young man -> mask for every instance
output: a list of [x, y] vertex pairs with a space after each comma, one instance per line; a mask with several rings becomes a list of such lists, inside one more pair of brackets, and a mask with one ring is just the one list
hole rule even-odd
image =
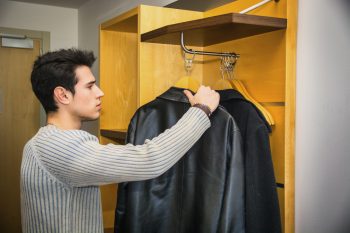
[[95, 78], [90, 69], [95, 59], [93, 53], [74, 49], [51, 52], [44, 54], [35, 61], [31, 77], [33, 91], [43, 106], [47, 114], [47, 125], [41, 128], [35, 136], [25, 145], [22, 162], [21, 173], [21, 204], [23, 233], [34, 232], [94, 233], [103, 231], [99, 185], [113, 183], [150, 179], [161, 175], [183, 156], [210, 126], [208, 115], [217, 108], [219, 101], [219, 94], [207, 87], [200, 87], [198, 91], [194, 96], [188, 91], [184, 93], [189, 99], [192, 106], [174, 126], [158, 136], [140, 146], [126, 145], [101, 145], [96, 137], [80, 129], [82, 121], [89, 120], [94, 120], [99, 117], [101, 108], [101, 99], [104, 94], [97, 86]]

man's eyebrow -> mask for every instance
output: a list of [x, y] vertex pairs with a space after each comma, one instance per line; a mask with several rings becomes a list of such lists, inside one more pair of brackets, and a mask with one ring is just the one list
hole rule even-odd
[[91, 81], [85, 84], [88, 85], [86, 86], [91, 85], [96, 83], [96, 80], [92, 80], [94, 81]]

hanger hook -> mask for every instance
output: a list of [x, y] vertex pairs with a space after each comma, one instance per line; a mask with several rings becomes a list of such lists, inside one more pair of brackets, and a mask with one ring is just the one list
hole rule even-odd
[[236, 56], [222, 56], [221, 59], [220, 69], [221, 73], [223, 79], [233, 80], [234, 78], [234, 72], [233, 72], [238, 59], [238, 57]]
[[182, 51], [184, 62], [185, 72], [186, 70], [186, 75], [189, 76], [193, 68], [193, 63], [195, 56], [195, 54], [193, 54], [193, 56], [189, 58], [186, 57], [186, 52]]

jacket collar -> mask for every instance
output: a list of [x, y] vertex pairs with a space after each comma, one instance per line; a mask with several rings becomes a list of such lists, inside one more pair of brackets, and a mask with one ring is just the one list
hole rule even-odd
[[[189, 103], [188, 99], [184, 93], [182, 92], [186, 89], [176, 87], [172, 87], [156, 98], [159, 98], [169, 100], [186, 103]], [[238, 100], [247, 101], [239, 92], [233, 89], [229, 89], [227, 90], [221, 90], [217, 91], [220, 95], [220, 101]], [[193, 95], [195, 93], [191, 91]]]
[[[186, 90], [182, 88], [172, 87], [165, 92], [156, 98], [164, 99], [169, 100], [170, 100], [178, 102], [189, 103], [189, 101], [187, 97], [183, 91]], [[192, 94], [194, 94], [193, 91]]]
[[219, 90], [218, 92], [220, 95], [220, 102], [229, 101], [233, 100], [236, 101], [244, 101], [250, 103], [256, 111], [261, 119], [263, 121], [267, 128], [269, 132], [273, 132], [272, 131], [271, 127], [263, 115], [257, 107], [249, 101], [244, 98], [241, 93], [236, 90], [232, 89], [228, 89], [226, 90]]
[[239, 100], [246, 101], [247, 101], [241, 94], [241, 93], [236, 90], [232, 89], [227, 89], [225, 90], [217, 90], [217, 91], [220, 95], [220, 101]]
[[[235, 100], [236, 101], [244, 101], [250, 103], [254, 108], [256, 110], [260, 117], [263, 121], [270, 132], [271, 132], [271, 128], [270, 126], [260, 111], [251, 102], [247, 100], [237, 91], [233, 89], [229, 89], [225, 90], [220, 90], [216, 91], [220, 94], [220, 102]], [[171, 87], [165, 92], [156, 98], [168, 100], [185, 103], [189, 103], [187, 96], [182, 92], [186, 89], [175, 87]], [[195, 93], [191, 91], [193, 95]]]

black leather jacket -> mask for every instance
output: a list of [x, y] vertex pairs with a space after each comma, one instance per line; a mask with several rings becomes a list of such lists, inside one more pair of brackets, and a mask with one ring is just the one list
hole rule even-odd
[[271, 132], [271, 128], [261, 113], [253, 104], [248, 101], [236, 90], [231, 89], [227, 90], [219, 91], [220, 97], [220, 103], [234, 118], [241, 133], [243, 144], [243, 149], [245, 169], [245, 189], [246, 233], [280, 233], [282, 232], [278, 199], [276, 187], [276, 182], [275, 178], [269, 141], [269, 132]]
[[[169, 170], [158, 178], [145, 181], [124, 183], [119, 184], [115, 231], [119, 233], [153, 233], [157, 232], [172, 233], [241, 233], [245, 233], [244, 204], [244, 169], [241, 136], [234, 120], [223, 108], [219, 107], [211, 117], [211, 126], [182, 159]], [[190, 105], [181, 88], [171, 88], [153, 101], [138, 109], [131, 121], [128, 131], [127, 143], [132, 143], [136, 145], [144, 143], [146, 139], [151, 139], [175, 124], [188, 109]]]

